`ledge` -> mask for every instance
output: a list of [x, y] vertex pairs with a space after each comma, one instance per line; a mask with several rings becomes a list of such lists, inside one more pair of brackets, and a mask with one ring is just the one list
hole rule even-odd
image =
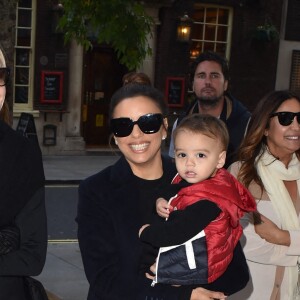
[[38, 118], [40, 115], [40, 111], [38, 110], [14, 110], [13, 113], [13, 117], [20, 117], [21, 113], [27, 113], [32, 114], [34, 118]]
[[69, 111], [63, 110], [40, 110], [41, 113], [44, 113], [44, 120], [46, 123], [47, 119], [47, 114], [50, 113], [58, 113], [60, 116], [60, 122], [62, 122], [62, 115], [66, 113], [70, 113]]

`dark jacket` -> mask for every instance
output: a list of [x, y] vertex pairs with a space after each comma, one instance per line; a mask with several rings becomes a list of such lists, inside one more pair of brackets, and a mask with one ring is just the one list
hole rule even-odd
[[8, 300], [23, 300], [25, 296], [23, 281], [23, 276], [36, 276], [41, 272], [45, 262], [47, 245], [47, 227], [45, 207], [44, 188], [44, 176], [41, 152], [37, 144], [22, 136], [0, 120], [0, 215], [2, 228], [8, 225], [18, 226], [20, 233], [20, 245], [18, 250], [0, 256], [0, 298]]
[[[151, 287], [151, 280], [146, 279], [143, 274], [139, 277], [140, 258], [142, 250], [142, 243], [138, 237], [138, 232], [141, 226], [144, 225], [138, 203], [142, 199], [139, 194], [138, 183], [123, 155], [115, 164], [88, 178], [81, 183], [79, 189], [79, 196], [78, 211], [76, 220], [78, 224], [78, 239], [86, 275], [90, 285], [88, 300], [143, 300], [148, 299], [163, 300], [190, 299], [191, 287], [185, 288], [177, 288], [166, 285], [157, 284], [155, 287]], [[175, 167], [170, 158], [163, 158], [164, 175], [169, 183], [176, 173]], [[238, 280], [230, 275], [227, 280]], [[157, 198], [162, 190], [157, 189]], [[153, 209], [155, 206], [156, 197], [153, 201]], [[152, 263], [157, 252], [153, 257]]]
[[[231, 112], [229, 116], [227, 114], [228, 105], [227, 107], [227, 101], [224, 101], [224, 104], [222, 112], [220, 116], [220, 119], [225, 122], [228, 130], [230, 139], [227, 151], [226, 161], [225, 168], [232, 164], [236, 159], [237, 150], [240, 145], [245, 133], [251, 114], [243, 104], [236, 99], [230, 94], [226, 92], [226, 98], [230, 101], [231, 105]], [[188, 108], [184, 114], [178, 118], [177, 124], [186, 116], [193, 113], [198, 113], [198, 107], [197, 102], [197, 98]]]
[[[168, 286], [164, 287], [158, 286], [153, 289], [150, 281], [143, 276], [138, 279], [138, 274], [142, 244], [139, 239], [138, 232], [143, 223], [138, 204], [140, 198], [137, 180], [123, 155], [115, 164], [88, 178], [80, 184], [78, 210], [76, 221], [78, 222], [78, 239], [86, 275], [90, 285], [88, 300], [131, 300], [138, 299], [145, 300], [147, 296], [154, 299], [177, 300], [178, 289]], [[170, 183], [175, 173], [175, 166], [169, 158], [163, 158], [164, 175]], [[153, 199], [153, 208], [156, 200]]]

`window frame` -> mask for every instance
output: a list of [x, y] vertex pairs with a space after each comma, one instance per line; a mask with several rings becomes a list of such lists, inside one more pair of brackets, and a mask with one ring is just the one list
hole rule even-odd
[[[31, 0], [31, 7], [20, 6], [20, 1], [17, 2], [16, 13], [16, 21], [15, 42], [14, 57], [14, 61], [13, 94], [13, 113], [15, 117], [19, 117], [22, 112], [28, 112], [38, 114], [38, 112], [34, 110], [34, 66], [35, 48], [36, 26], [36, 18], [37, 0]], [[24, 103], [16, 103], [16, 87], [28, 87], [28, 102]], [[31, 11], [31, 22], [30, 27], [24, 26], [19, 26], [19, 14], [21, 10]], [[18, 68], [28, 68], [28, 82], [24, 84], [17, 83], [17, 72]], [[23, 30], [28, 30], [30, 37], [30, 45], [20, 45], [18, 37], [19, 30]], [[23, 65], [18, 64], [17, 55], [18, 50], [23, 50], [28, 51], [28, 65], [23, 66]]]
[[300, 94], [300, 85], [299, 80], [300, 76], [300, 50], [295, 50], [297, 49], [293, 50], [292, 51], [291, 65], [290, 76], [289, 89], [298, 94], [299, 92]]
[[[205, 22], [207, 18], [204, 18], [203, 22], [201, 21], [197, 21], [193, 15], [193, 17], [194, 21], [192, 31], [196, 24], [197, 25], [203, 25], [204, 27], [203, 32], [204, 30], [207, 25], [216, 25], [215, 37], [214, 40], [205, 40], [205, 35], [202, 31], [202, 35], [201, 39], [191, 38], [192, 46], [193, 42], [198, 42], [202, 43], [202, 46], [201, 51], [199, 54], [203, 51], [205, 43], [214, 43], [214, 51], [216, 51], [216, 46], [219, 42], [226, 45], [226, 49], [224, 55], [229, 61], [231, 45], [232, 34], [233, 24], [233, 8], [228, 6], [219, 5], [202, 3], [195, 3], [194, 6], [194, 10], [196, 10], [203, 7], [205, 11], [205, 15], [206, 17], [207, 10], [211, 8], [216, 9], [219, 13], [219, 9], [223, 9], [228, 10], [228, 23], [226, 24], [222, 24], [221, 26], [223, 27], [227, 27], [227, 37], [225, 42], [223, 41], [218, 41], [217, 36], [218, 32], [218, 28], [220, 25], [218, 22], [214, 23], [209, 23]], [[194, 60], [197, 55], [194, 58], [191, 54], [189, 59]], [[192, 51], [192, 47], [190, 50]]]

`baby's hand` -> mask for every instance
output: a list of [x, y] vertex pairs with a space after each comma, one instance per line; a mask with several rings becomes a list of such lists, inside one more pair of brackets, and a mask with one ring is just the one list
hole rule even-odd
[[170, 209], [172, 209], [172, 207], [173, 206], [169, 205], [168, 201], [163, 198], [158, 198], [156, 202], [156, 210], [159, 216], [164, 217], [162, 218], [167, 218], [169, 217]]
[[142, 226], [139, 231], [139, 237], [140, 237], [143, 231], [146, 227], [150, 226], [150, 224], [146, 224]]

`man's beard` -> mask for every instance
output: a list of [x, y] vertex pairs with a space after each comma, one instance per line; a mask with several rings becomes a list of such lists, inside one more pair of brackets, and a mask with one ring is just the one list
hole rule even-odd
[[212, 97], [197, 97], [198, 103], [203, 107], [213, 108], [217, 106], [221, 100], [223, 96], [224, 95], [217, 97], [218, 96]]

